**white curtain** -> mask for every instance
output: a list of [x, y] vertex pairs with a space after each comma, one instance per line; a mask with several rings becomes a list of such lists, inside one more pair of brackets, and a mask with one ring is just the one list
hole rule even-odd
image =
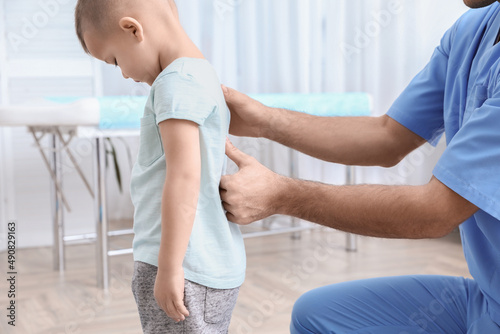
[[[461, 0], [209, 0], [177, 0], [182, 23], [188, 33], [217, 71], [222, 83], [247, 93], [288, 92], [333, 92], [364, 91], [372, 94], [374, 101], [374, 115], [384, 114], [401, 91], [426, 63], [444, 32], [467, 9]], [[422, 184], [428, 180], [433, 167], [443, 148], [432, 149], [427, 145], [396, 167], [388, 170], [380, 168], [359, 168], [358, 182]], [[244, 151], [256, 157], [270, 168], [282, 174], [288, 174], [288, 150], [278, 144], [263, 140], [232, 137], [234, 143]], [[341, 183], [345, 180], [343, 166], [322, 162], [300, 154], [299, 169], [301, 177], [332, 183]], [[102, 64], [104, 95], [147, 94], [148, 87], [124, 80], [118, 69]], [[116, 187], [110, 190], [111, 219], [131, 215], [129, 202], [125, 201], [129, 193], [118, 196]], [[17, 193], [15, 201], [22, 202], [29, 194]], [[89, 230], [93, 230], [91, 214], [86, 225]], [[122, 154], [122, 166], [128, 166], [126, 155]], [[134, 151], [137, 142], [130, 140]], [[235, 168], [232, 164], [229, 172], [234, 172]], [[128, 183], [129, 174], [123, 178]], [[41, 216], [50, 219], [49, 214]]]
[[[223, 83], [247, 93], [288, 92], [334, 92], [363, 91], [372, 94], [374, 101], [374, 116], [384, 114], [401, 91], [427, 62], [442, 35], [467, 8], [461, 0], [443, 0], [438, 2], [430, 0], [256, 0], [186, 0], [177, 1], [182, 22], [187, 32], [215, 67]], [[359, 168], [359, 182], [398, 183], [422, 184], [429, 179], [433, 166], [444, 148], [442, 142], [436, 151], [428, 145], [413, 154], [397, 167], [391, 169], [371, 168]], [[288, 152], [281, 145], [263, 140], [232, 138], [235, 144], [276, 171], [284, 174], [288, 172]], [[333, 164], [321, 162], [299, 153], [300, 177], [339, 184], [344, 181], [342, 169]]]
[[[223, 82], [244, 92], [331, 92], [366, 91], [374, 97], [374, 116], [384, 114], [398, 95], [421, 68], [425, 65], [442, 35], [467, 8], [460, 0], [435, 1], [427, 0], [354, 0], [349, 1], [309, 0], [286, 1], [215, 0], [214, 2], [190, 1], [179, 2], [180, 13], [186, 29], [218, 71]], [[443, 149], [442, 142], [436, 151], [428, 145], [410, 155], [403, 163], [392, 169], [370, 168], [358, 168], [358, 182], [423, 184], [430, 178], [432, 169]], [[279, 173], [287, 173], [286, 163], [288, 154], [280, 145], [262, 140], [233, 140]], [[322, 162], [299, 154], [300, 177], [334, 183], [344, 182], [342, 168], [333, 164]], [[204, 15], [195, 16], [198, 11]]]

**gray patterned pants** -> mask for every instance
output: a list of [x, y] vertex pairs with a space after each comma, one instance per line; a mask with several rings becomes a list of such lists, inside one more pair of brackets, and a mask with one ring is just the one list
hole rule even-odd
[[232, 312], [235, 306], [238, 295], [239, 288], [229, 289], [215, 289], [203, 286], [185, 279], [185, 291], [184, 302], [190, 314], [185, 320], [177, 323], [166, 315], [166, 314], [158, 305], [154, 296], [154, 287], [157, 271], [157, 267], [141, 262], [136, 261], [134, 264], [134, 272], [132, 280], [132, 289], [138, 308], [142, 327], [144, 334], [224, 334], [228, 332]]

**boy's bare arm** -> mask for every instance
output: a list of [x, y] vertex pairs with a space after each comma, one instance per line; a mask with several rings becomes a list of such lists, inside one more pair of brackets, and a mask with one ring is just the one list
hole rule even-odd
[[196, 212], [200, 186], [201, 164], [199, 138], [199, 129], [196, 123], [186, 120], [168, 119], [159, 125], [167, 166], [165, 183], [162, 200], [162, 210], [161, 214], [162, 226], [160, 251], [158, 261], [158, 274], [155, 286], [155, 296], [159, 304], [173, 320], [182, 320], [189, 314], [182, 301], [184, 289], [184, 274], [182, 265], [189, 241]]

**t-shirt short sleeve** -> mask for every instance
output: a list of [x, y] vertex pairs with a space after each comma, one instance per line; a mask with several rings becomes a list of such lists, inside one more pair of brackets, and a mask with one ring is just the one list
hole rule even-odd
[[447, 31], [443, 37], [440, 44], [435, 50], [429, 62], [423, 70], [417, 74], [407, 87], [395, 101], [387, 113], [387, 115], [413, 132], [426, 140], [431, 144], [435, 146], [439, 140], [444, 130], [444, 120], [443, 116], [446, 78], [448, 65], [448, 57], [455, 26]]
[[214, 98], [210, 95], [205, 87], [199, 83], [197, 79], [187, 74], [177, 72], [173, 72], [162, 77], [159, 81], [154, 83], [153, 104], [157, 124], [168, 119], [178, 119], [189, 120], [194, 122], [201, 126], [203, 125], [205, 121], [216, 108], [216, 103]]
[[500, 220], [500, 89], [496, 88], [496, 92], [492, 94], [490, 98], [486, 98], [485, 92], [479, 92], [476, 98], [481, 98], [485, 102], [479, 107], [471, 110], [464, 115], [463, 125], [450, 142], [434, 169], [433, 175], [451, 189], [495, 218]]

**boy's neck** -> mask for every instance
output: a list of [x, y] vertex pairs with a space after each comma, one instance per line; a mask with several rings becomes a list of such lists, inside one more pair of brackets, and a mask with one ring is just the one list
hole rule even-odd
[[184, 32], [181, 37], [175, 45], [171, 47], [172, 44], [166, 44], [160, 51], [159, 58], [160, 66], [162, 71], [175, 60], [182, 57], [197, 58], [204, 59], [202, 52], [198, 48]]

